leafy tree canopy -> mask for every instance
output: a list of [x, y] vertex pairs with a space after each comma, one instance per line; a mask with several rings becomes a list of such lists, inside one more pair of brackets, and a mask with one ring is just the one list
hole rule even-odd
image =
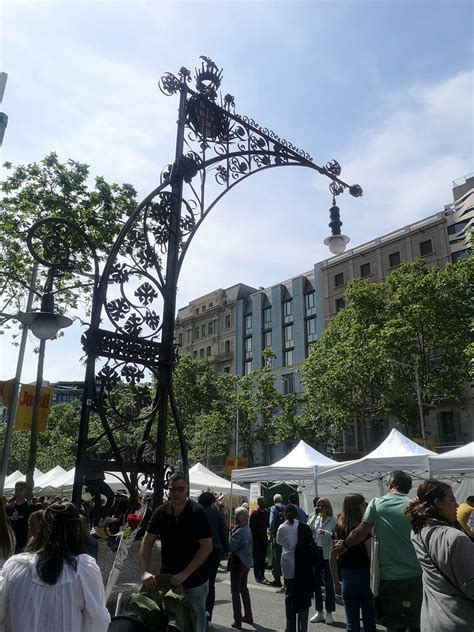
[[463, 386], [469, 378], [469, 349], [473, 312], [472, 296], [474, 259], [467, 259], [445, 267], [429, 267], [421, 260], [403, 264], [383, 281], [376, 284], [362, 278], [352, 281], [346, 289], [346, 307], [335, 316], [315, 350], [305, 362], [302, 369], [306, 406], [296, 422], [305, 433], [312, 427], [316, 437], [331, 431], [344, 429], [348, 419], [363, 418], [372, 415], [393, 415], [412, 435], [420, 433], [414, 374], [416, 366], [419, 373], [422, 400], [428, 413], [429, 406], [445, 399], [461, 402]]
[[[33, 263], [26, 241], [27, 231], [36, 221], [50, 217], [65, 219], [77, 223], [87, 234], [96, 246], [100, 259], [108, 252], [126, 216], [130, 214], [136, 204], [136, 192], [130, 184], [108, 184], [103, 177], [95, 177], [93, 189], [89, 185], [89, 166], [70, 159], [62, 164], [54, 151], [38, 163], [14, 166], [10, 163], [3, 163], [6, 174], [0, 186], [0, 293], [2, 300], [0, 311], [16, 312], [24, 308], [26, 294], [30, 285]], [[88, 297], [87, 287], [74, 290], [74, 283], [71, 290], [58, 293], [57, 302], [60, 308], [76, 308], [80, 300]], [[78, 238], [76, 246], [84, 251], [84, 265], [81, 273], [90, 272], [92, 259], [83, 240]], [[40, 265], [36, 286], [38, 294], [42, 294], [47, 270]], [[66, 283], [66, 278], [55, 283], [69, 287], [72, 283]], [[88, 282], [83, 276], [81, 283]]]

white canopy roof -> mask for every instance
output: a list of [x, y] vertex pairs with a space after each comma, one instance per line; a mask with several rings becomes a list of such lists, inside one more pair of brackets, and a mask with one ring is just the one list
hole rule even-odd
[[[4, 488], [4, 493], [9, 494], [14, 491], [15, 483], [19, 481], [25, 481], [27, 476], [17, 469], [16, 471], [11, 474], [5, 479]], [[34, 473], [34, 481], [43, 476], [43, 473], [39, 470], [35, 468]]]
[[38, 478], [35, 478], [35, 484], [34, 489], [35, 493], [42, 491], [46, 489], [60, 476], [64, 475], [67, 471], [59, 465], [49, 471]]
[[429, 457], [429, 466], [431, 475], [444, 474], [460, 475], [474, 472], [474, 441], [468, 444], [439, 455]]
[[316, 474], [317, 479], [354, 478], [359, 476], [369, 480], [382, 474], [393, 470], [428, 471], [428, 457], [435, 456], [435, 453], [412, 441], [396, 429], [392, 429], [387, 438], [372, 452], [358, 460], [345, 463]]
[[[209, 490], [226, 494], [230, 493], [231, 489], [231, 482], [224, 478], [217, 475], [211, 471], [202, 464], [198, 462], [189, 471], [190, 486], [194, 490], [198, 489], [202, 491]], [[239, 495], [249, 496], [249, 489], [232, 483], [232, 493]]]
[[233, 470], [232, 475], [232, 481], [294, 481], [313, 480], [315, 476], [315, 472], [328, 467], [332, 468], [339, 463], [322, 454], [301, 440], [293, 450], [283, 458], [271, 465], [237, 470]]
[[[35, 493], [71, 493], [74, 481], [75, 467], [66, 472], [61, 466], [57, 466], [47, 473], [36, 479]], [[210, 490], [222, 493], [230, 493], [231, 489], [231, 482], [213, 473], [201, 463], [198, 463], [190, 469], [190, 485], [194, 491], [201, 491]], [[120, 477], [120, 472], [105, 472], [105, 480], [114, 492], [125, 488], [124, 482]], [[248, 496], [250, 491], [246, 488], [238, 485], [233, 485], [233, 491], [235, 494]], [[18, 481], [23, 477], [20, 472]]]

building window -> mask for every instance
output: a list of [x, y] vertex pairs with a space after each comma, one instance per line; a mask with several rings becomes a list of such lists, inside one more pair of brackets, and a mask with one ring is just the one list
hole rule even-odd
[[271, 349], [272, 345], [272, 331], [268, 331], [263, 334], [263, 347], [264, 349], [267, 348]]
[[201, 336], [204, 337], [205, 337], [206, 333], [206, 326], [204, 323], [201, 327]]
[[195, 330], [195, 338], [196, 340], [199, 339], [199, 328], [198, 326]]
[[231, 373], [230, 372], [230, 368], [231, 367], [228, 366], [224, 367], [223, 372], [227, 374]]
[[208, 308], [212, 308], [213, 306], [213, 302], [210, 302], [208, 306], [210, 307]]
[[224, 351], [226, 354], [230, 353], [231, 347], [231, 342], [230, 340], [226, 340], [224, 344]]
[[290, 350], [285, 350], [283, 354], [283, 362], [284, 366], [292, 366], [294, 363], [294, 350], [292, 349]]
[[448, 411], [440, 411], [438, 415], [439, 423], [439, 428], [440, 444], [453, 445], [460, 443], [461, 437], [459, 420], [456, 414], [452, 409]]
[[251, 373], [252, 369], [252, 364], [251, 360], [249, 361], [244, 362], [244, 375], [248, 375]]
[[344, 449], [347, 451], [356, 451], [358, 446], [357, 441], [357, 434], [355, 422], [354, 420], [347, 420], [345, 429], [343, 432], [343, 439]]
[[252, 358], [252, 338], [248, 338], [244, 339], [244, 356], [245, 360], [251, 360]]
[[225, 328], [230, 328], [231, 326], [231, 316], [230, 314], [226, 314], [225, 317]]
[[305, 315], [309, 316], [311, 315], [315, 315], [316, 313], [315, 297], [315, 293], [313, 290], [313, 292], [305, 294]]
[[371, 271], [371, 266], [370, 262], [369, 262], [362, 264], [360, 267], [360, 276], [363, 278], [371, 276], [372, 272]]
[[198, 315], [199, 313], [199, 308], [196, 308], [195, 310], [195, 314]]
[[282, 375], [283, 393], [285, 395], [295, 393], [295, 384], [294, 375], [295, 374], [292, 373], [288, 374]]
[[423, 257], [434, 253], [433, 248], [432, 241], [433, 240], [429, 239], [419, 243], [420, 255], [422, 257]]
[[314, 318], [307, 319], [305, 322], [306, 334], [306, 339], [308, 343], [316, 341], [317, 337], [316, 330], [316, 317], [312, 317]]
[[452, 253], [451, 258], [452, 262], [454, 263], [459, 260], [464, 260], [469, 258], [469, 252], [466, 250], [461, 250]]
[[208, 335], [213, 335], [214, 331], [214, 321], [212, 321], [208, 323]]
[[180, 347], [183, 343], [183, 335], [184, 334], [180, 333], [178, 335], [178, 345], [180, 345]]
[[196, 359], [197, 357], [197, 352], [195, 349], [193, 352], [193, 358]]
[[211, 346], [207, 346], [206, 351], [206, 356], [209, 357], [211, 356]]
[[339, 298], [335, 300], [335, 305], [336, 313], [345, 307], [345, 299], [343, 298]]
[[389, 254], [389, 267], [391, 268], [399, 266], [401, 263], [401, 255], [400, 251], [396, 251], [396, 252]]
[[263, 309], [263, 329], [271, 329], [272, 325], [272, 309], [273, 308], [270, 307]]
[[205, 311], [206, 307], [206, 305], [203, 305], [201, 309], [201, 311]]
[[468, 223], [468, 220], [463, 220], [463, 221], [453, 224], [447, 228], [448, 235], [453, 235], [461, 231], [465, 228]]
[[200, 358], [204, 358], [204, 348], [201, 348], [199, 351], [199, 356]]
[[289, 323], [293, 321], [293, 302], [290, 298], [290, 300], [286, 301], [283, 302], [283, 319], [284, 323]]
[[244, 316], [244, 331], [245, 335], [251, 335], [252, 331], [252, 313], [248, 315]]
[[335, 287], [339, 287], [344, 285], [344, 273], [342, 272], [339, 273], [334, 275], [334, 285]]
[[186, 341], [189, 345], [191, 342], [192, 330], [190, 329], [188, 329], [186, 335]]
[[288, 325], [283, 328], [284, 332], [284, 349], [289, 348], [294, 346], [293, 327], [292, 323]]

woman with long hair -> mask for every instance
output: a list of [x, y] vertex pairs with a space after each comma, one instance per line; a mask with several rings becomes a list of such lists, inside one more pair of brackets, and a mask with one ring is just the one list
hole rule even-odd
[[0, 501], [0, 570], [2, 567], [6, 560], [14, 553], [15, 547], [15, 537], [12, 529], [11, 529], [5, 509], [5, 498], [1, 496]]
[[[373, 593], [370, 587], [370, 559], [368, 546], [371, 538], [370, 533], [365, 541], [344, 551], [336, 561], [336, 554], [332, 550], [330, 559], [336, 590], [339, 595], [339, 579], [342, 586], [342, 594], [344, 605], [346, 621], [346, 629], [350, 632], [360, 632], [360, 610], [362, 614], [364, 632], [376, 632], [374, 601]], [[363, 496], [359, 494], [349, 494], [344, 498], [342, 510], [334, 530], [334, 538], [338, 540], [344, 540], [352, 531], [360, 525], [367, 504]]]
[[313, 553], [314, 543], [311, 529], [304, 523], [297, 521], [298, 509], [295, 504], [288, 504], [284, 510], [285, 520], [279, 527], [276, 536], [276, 542], [282, 546], [281, 565], [282, 573], [285, 584], [285, 596], [286, 632], [306, 632], [308, 624], [309, 609], [311, 604], [313, 589]]
[[[315, 510], [317, 515], [314, 525], [314, 539], [319, 551], [320, 568], [317, 568], [314, 590], [315, 590], [315, 598], [316, 612], [311, 619], [311, 622], [325, 622], [330, 625], [334, 622], [333, 613], [335, 610], [335, 600], [334, 583], [330, 567], [329, 559], [332, 546], [332, 535], [337, 521], [333, 514], [333, 508], [328, 498], [319, 498], [315, 506]], [[322, 586], [323, 582], [325, 587], [325, 595], [326, 615], [324, 615], [323, 606]]]
[[474, 545], [466, 534], [460, 528], [456, 519], [457, 504], [451, 486], [435, 479], [427, 479], [419, 486], [416, 497], [410, 502], [405, 511], [412, 524], [411, 540], [422, 569], [423, 593], [420, 628], [422, 632], [472, 632], [474, 623]]
[[77, 508], [69, 501], [51, 504], [45, 511], [39, 532], [28, 547], [27, 552], [9, 557], [0, 574], [0, 630], [6, 629], [12, 632], [106, 632], [111, 617], [105, 607], [104, 588], [101, 573], [94, 559], [85, 553], [85, 543], [86, 533]]

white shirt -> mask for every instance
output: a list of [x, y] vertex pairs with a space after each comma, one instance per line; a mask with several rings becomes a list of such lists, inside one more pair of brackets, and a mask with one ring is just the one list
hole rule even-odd
[[281, 565], [282, 574], [285, 579], [293, 579], [295, 576], [295, 562], [294, 555], [298, 537], [298, 526], [299, 522], [295, 519], [292, 525], [287, 519], [279, 528], [276, 535], [276, 542], [282, 546]]
[[38, 575], [36, 570], [37, 554], [23, 553], [10, 557], [5, 563], [0, 573], [0, 632], [106, 632], [110, 621], [110, 615], [105, 607], [104, 588], [101, 573], [95, 561], [91, 556], [84, 554], [77, 556], [77, 571], [66, 562], [56, 584], [52, 585], [43, 582]]

